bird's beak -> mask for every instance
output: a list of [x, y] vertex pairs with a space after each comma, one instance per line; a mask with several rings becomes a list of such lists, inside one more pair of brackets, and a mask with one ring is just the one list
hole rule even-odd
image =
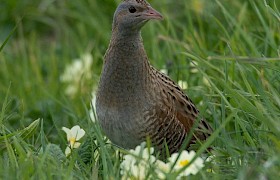
[[157, 19], [162, 20], [163, 18], [163, 16], [158, 12], [150, 6], [148, 6], [148, 10], [145, 12], [145, 16], [149, 19]]

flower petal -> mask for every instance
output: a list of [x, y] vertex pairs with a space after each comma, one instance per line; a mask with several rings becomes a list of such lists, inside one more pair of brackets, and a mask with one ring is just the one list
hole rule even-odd
[[85, 131], [82, 129], [81, 128], [78, 132], [76, 139], [77, 141], [81, 139], [85, 134]]
[[72, 148], [80, 148], [78, 147], [82, 144], [78, 142], [76, 142], [74, 143]]
[[67, 146], [65, 150], [65, 154], [67, 158], [71, 153], [71, 149]]
[[195, 156], [197, 154], [192, 150], [188, 153], [188, 155], [191, 161]]
[[85, 131], [82, 129], [81, 129], [79, 125], [77, 125], [71, 128], [71, 132], [72, 136], [76, 139], [76, 141], [80, 140], [85, 134]]
[[66, 133], [67, 137], [67, 141], [69, 141], [72, 135], [71, 134], [71, 130], [65, 127], [62, 127], [62, 130]]
[[[187, 165], [188, 165], [188, 162], [192, 161], [196, 154], [195, 151], [191, 151], [189, 152], [185, 150], [180, 153], [181, 154], [176, 153], [172, 154], [170, 158], [169, 159], [169, 165], [171, 168], [174, 163], [175, 163], [174, 170], [177, 171], [182, 169], [183, 168]], [[198, 171], [204, 167], [204, 162], [201, 157], [197, 157], [184, 171], [180, 173], [178, 177], [187, 176], [191, 174], [196, 174]], [[176, 160], [179, 155], [179, 157], [177, 161]]]
[[[124, 179], [131, 179], [129, 178], [136, 179], [146, 179], [147, 175], [149, 172], [150, 166], [154, 164], [156, 160], [156, 158], [152, 155], [154, 151], [154, 148], [145, 148], [145, 143], [141, 143], [141, 144], [134, 148], [136, 149], [131, 149], [127, 155], [124, 155], [123, 160], [120, 165], [121, 172], [120, 172], [123, 177], [121, 178]], [[160, 172], [162, 171], [158, 171], [158, 174], [162, 176], [160, 177], [165, 177], [163, 173]]]

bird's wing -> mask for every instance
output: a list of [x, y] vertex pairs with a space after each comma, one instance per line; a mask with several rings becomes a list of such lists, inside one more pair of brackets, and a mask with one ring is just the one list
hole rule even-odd
[[158, 97], [162, 100], [161, 106], [166, 106], [162, 109], [166, 109], [166, 112], [161, 112], [164, 114], [168, 114], [173, 113], [175, 117], [174, 118], [181, 123], [182, 123], [186, 131], [188, 133], [195, 124], [196, 120], [199, 120], [197, 127], [195, 130], [193, 140], [197, 139], [201, 140], [205, 140], [209, 136], [212, 131], [212, 129], [208, 123], [203, 119], [199, 119], [199, 115], [198, 117], [199, 112], [189, 97], [183, 92], [179, 86], [166, 75], [160, 72], [153, 68], [152, 69], [154, 76], [157, 76], [157, 88], [154, 89], [158, 91], [157, 94], [162, 97]]

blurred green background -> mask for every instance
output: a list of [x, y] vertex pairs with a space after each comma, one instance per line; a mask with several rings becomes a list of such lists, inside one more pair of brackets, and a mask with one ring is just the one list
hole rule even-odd
[[[279, 169], [280, 136], [280, 94], [280, 0], [237, 0], [233, 1], [225, 0], [154, 0], [150, 2], [155, 9], [162, 13], [164, 20], [159, 22], [149, 22], [143, 29], [142, 34], [146, 50], [152, 64], [158, 69], [166, 69], [169, 76], [175, 81], [186, 81], [188, 85], [186, 91], [215, 129], [219, 128], [223, 122], [228, 122], [216, 137], [214, 144], [224, 155], [246, 159], [252, 163], [245, 163], [237, 167], [228, 174], [230, 178], [244, 175], [244, 177], [259, 177], [255, 171], [276, 174]], [[110, 39], [112, 17], [117, 4], [121, 1], [107, 0], [81, 0], [77, 1], [69, 0], [0, 0], [0, 45], [3, 44], [0, 54], [0, 89], [1, 125], [13, 132], [25, 127], [37, 118], [42, 118], [44, 122], [44, 132], [48, 142], [60, 144], [66, 143], [62, 137], [61, 126], [69, 127], [78, 124], [90, 129], [90, 123], [88, 119], [88, 113], [92, 96], [98, 82], [104, 56]], [[67, 67], [77, 59], [82, 57], [89, 53], [92, 57], [92, 63], [90, 67], [90, 78], [81, 75], [76, 94], [69, 96], [65, 91], [70, 82], [62, 82], [61, 77]], [[276, 169], [263, 170], [261, 164], [275, 155]], [[28, 142], [35, 147], [40, 147], [42, 142], [38, 140]], [[246, 154], [250, 150], [258, 153]], [[256, 162], [261, 165], [257, 167]]]

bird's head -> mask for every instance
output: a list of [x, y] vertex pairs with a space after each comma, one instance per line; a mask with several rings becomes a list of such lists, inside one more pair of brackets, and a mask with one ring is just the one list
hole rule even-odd
[[150, 4], [144, 0], [124, 0], [117, 8], [114, 15], [113, 28], [114, 29], [116, 28], [121, 31], [126, 32], [140, 31], [141, 27], [148, 21], [152, 19], [163, 19], [162, 15], [150, 6]]

